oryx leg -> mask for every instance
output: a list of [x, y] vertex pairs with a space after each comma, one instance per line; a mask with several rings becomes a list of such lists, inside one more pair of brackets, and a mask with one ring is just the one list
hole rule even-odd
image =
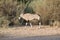
[[39, 29], [41, 26], [41, 22], [39, 22]]
[[29, 24], [26, 22], [25, 26], [26, 25], [25, 27]]
[[32, 27], [32, 23], [30, 23], [31, 28]]

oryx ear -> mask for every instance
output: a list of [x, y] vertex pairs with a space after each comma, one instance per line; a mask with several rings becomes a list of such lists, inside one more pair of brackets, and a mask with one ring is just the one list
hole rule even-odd
[[20, 17], [24, 16], [22, 15], [24, 14], [20, 14]]
[[17, 18], [20, 19], [21, 19], [21, 17]]

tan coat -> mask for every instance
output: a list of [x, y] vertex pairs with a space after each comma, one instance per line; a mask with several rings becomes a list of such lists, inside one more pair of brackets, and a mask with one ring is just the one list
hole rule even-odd
[[40, 16], [36, 14], [33, 14], [27, 13], [25, 14], [21, 14], [20, 17], [21, 17], [26, 20], [26, 21], [35, 19], [40, 20]]

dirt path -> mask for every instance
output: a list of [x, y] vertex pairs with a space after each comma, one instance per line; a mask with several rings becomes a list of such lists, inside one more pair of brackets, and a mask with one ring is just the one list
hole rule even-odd
[[47, 27], [43, 27], [39, 28], [38, 26], [31, 27], [33, 28], [26, 26], [28, 27], [19, 27], [9, 28], [3, 29], [5, 28], [1, 29], [0, 30], [0, 36], [5, 37], [3, 36], [9, 37], [7, 36], [16, 37], [21, 37], [34, 36], [38, 36], [51, 35], [59, 35], [60, 33], [60, 28], [50, 27], [45, 26]]

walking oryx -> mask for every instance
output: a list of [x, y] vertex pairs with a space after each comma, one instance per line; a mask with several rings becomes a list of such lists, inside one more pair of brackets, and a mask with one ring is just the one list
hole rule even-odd
[[[33, 14], [27, 13], [25, 14], [21, 14], [19, 18], [19, 19], [22, 18], [26, 20], [26, 22], [27, 20], [26, 25], [29, 23], [32, 28], [32, 23], [30, 21], [35, 19], [39, 21], [40, 21], [40, 16], [37, 14]], [[39, 25], [41, 25], [41, 22], [39, 22]]]

